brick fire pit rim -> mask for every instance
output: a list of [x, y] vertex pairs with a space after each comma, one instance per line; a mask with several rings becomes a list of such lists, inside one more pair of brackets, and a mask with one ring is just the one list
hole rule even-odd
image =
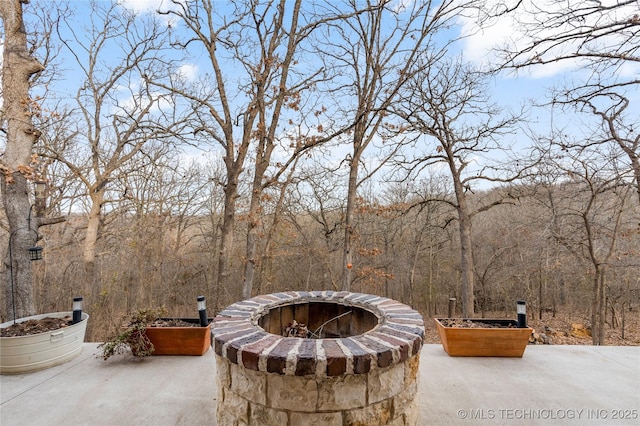
[[[335, 376], [347, 374], [364, 374], [375, 368], [384, 368], [397, 363], [403, 362], [420, 351], [424, 336], [424, 323], [421, 315], [407, 305], [389, 298], [363, 293], [324, 291], [289, 291], [262, 295], [232, 304], [218, 314], [212, 325], [212, 346], [217, 355], [251, 370], [288, 375], [304, 376], [308, 375], [325, 376]], [[258, 323], [259, 319], [270, 310], [282, 306], [317, 302], [337, 303], [347, 306], [352, 306], [367, 310], [378, 318], [378, 324], [372, 329], [359, 335], [342, 338], [309, 339], [293, 337], [285, 337], [266, 332]]]

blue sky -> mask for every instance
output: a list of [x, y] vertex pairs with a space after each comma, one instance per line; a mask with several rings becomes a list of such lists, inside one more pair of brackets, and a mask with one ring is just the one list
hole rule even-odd
[[[567, 78], [575, 78], [579, 63], [575, 61], [562, 61], [557, 63], [540, 67], [532, 67], [520, 72], [517, 76], [512, 74], [503, 74], [498, 77], [492, 94], [498, 102], [505, 104], [511, 104], [515, 101], [544, 97], [548, 88]], [[469, 35], [460, 43], [460, 48], [466, 59], [481, 66], [485, 66], [496, 59], [491, 49], [504, 43], [516, 40], [521, 44], [526, 41], [518, 30], [515, 20], [516, 15], [510, 15], [493, 22], [491, 26], [480, 29], [473, 19], [459, 17], [460, 26], [458, 30], [460, 34]], [[165, 8], [171, 5], [168, 0], [119, 0], [121, 4], [140, 13], [152, 12], [160, 8]], [[204, 68], [195, 62], [184, 66], [185, 75], [195, 78], [199, 72], [203, 72], [209, 64], [204, 64]], [[78, 17], [89, 13], [88, 0], [71, 0]], [[627, 64], [619, 73], [629, 75], [638, 75], [640, 71], [640, 64]], [[556, 2], [552, 0], [525, 0], [523, 7], [532, 2], [540, 6], [552, 8]], [[26, 9], [37, 6], [39, 2], [48, 0], [32, 0], [31, 4], [25, 6]], [[499, 0], [486, 0], [487, 6]], [[217, 2], [221, 7], [225, 7], [225, 2], [221, 0]], [[407, 4], [415, 0], [397, 0]], [[569, 3], [578, 3], [584, 0], [569, 0]], [[616, 2], [614, 0], [603, 0], [604, 4]]]
[[[516, 75], [507, 73], [500, 74], [494, 79], [491, 88], [491, 96], [498, 104], [516, 109], [522, 104], [531, 105], [533, 100], [543, 101], [548, 98], [548, 92], [551, 87], [564, 81], [570, 81], [585, 75], [579, 68], [579, 62], [563, 61], [555, 64], [529, 68]], [[455, 35], [461, 34], [468, 35], [457, 46], [465, 59], [481, 67], [487, 67], [496, 60], [492, 49], [507, 42], [522, 43], [527, 41], [518, 29], [514, 16], [508, 16], [494, 22], [491, 27], [479, 28], [473, 19], [460, 17], [458, 21], [460, 26], [448, 34]], [[119, 3], [140, 13], [152, 13], [160, 7], [167, 7], [170, 3], [166, 0], [123, 0]], [[209, 71], [210, 65], [207, 61], [200, 62], [193, 58], [182, 65], [181, 72], [186, 79], [194, 81], [201, 74]], [[532, 123], [540, 133], [544, 133], [549, 124], [549, 109], [540, 109], [534, 113]], [[57, 90], [71, 94], [75, 93], [77, 80], [71, 68], [66, 75], [66, 80], [59, 81]], [[80, 22], [88, 18], [89, 2], [84, 0], [74, 0], [72, 4]], [[551, 8], [556, 3], [552, 0], [536, 1], [532, 0], [524, 0], [524, 7], [533, 2], [539, 6]], [[565, 115], [560, 118], [565, 120], [578, 131], [579, 121]], [[637, 74], [640, 67], [628, 67], [620, 70], [621, 74]], [[45, 0], [34, 0], [24, 8], [37, 7], [38, 3]], [[223, 0], [217, 3], [222, 9], [227, 5]], [[414, 0], [397, 0], [407, 5]], [[180, 23], [171, 22], [171, 25], [179, 29]], [[632, 93], [634, 100], [638, 101], [638, 93]], [[497, 0], [487, 0], [487, 5]], [[578, 2], [583, 0], [567, 0], [571, 2]], [[635, 107], [636, 115], [638, 110], [636, 101]], [[603, 0], [610, 3], [616, 0]]]
[[[528, 103], [529, 98], [544, 98], [549, 88], [568, 78], [575, 78], [579, 63], [569, 61], [562, 61], [557, 63], [540, 67], [533, 67], [520, 71], [518, 75], [503, 73], [496, 79], [492, 95], [499, 103], [507, 105], [522, 102]], [[492, 52], [493, 48], [509, 41], [523, 38], [514, 20], [516, 15], [511, 15], [494, 22], [490, 27], [479, 29], [472, 19], [459, 18], [460, 27], [457, 31], [461, 34], [469, 35], [459, 45], [465, 59], [475, 63], [479, 66], [486, 66], [496, 59]], [[121, 4], [140, 13], [152, 12], [161, 7], [165, 8], [171, 3], [166, 0], [120, 0]], [[185, 63], [183, 67], [185, 75], [195, 79], [198, 73], [207, 71], [209, 64]], [[82, 5], [87, 5], [88, 1], [84, 0], [74, 0], [78, 15], [83, 13]], [[636, 73], [640, 72], [640, 66], [624, 69], [624, 73]], [[545, 0], [541, 3], [554, 4], [553, 0]], [[225, 7], [225, 1], [219, 1], [220, 7]], [[407, 3], [415, 0], [397, 0]], [[497, 0], [487, 0], [487, 4]], [[37, 4], [38, 0], [34, 0], [32, 4]], [[569, 0], [576, 2], [583, 0]], [[536, 4], [542, 4], [537, 0]], [[605, 0], [610, 2], [615, 0]]]

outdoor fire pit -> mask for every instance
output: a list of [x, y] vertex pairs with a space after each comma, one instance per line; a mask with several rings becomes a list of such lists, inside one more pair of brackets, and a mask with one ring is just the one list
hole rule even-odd
[[217, 420], [219, 425], [326, 425], [377, 424], [414, 425], [418, 421], [414, 398], [417, 391], [417, 376], [424, 331], [423, 319], [420, 314], [406, 305], [391, 299], [362, 293], [324, 291], [276, 293], [256, 297], [230, 305], [215, 318], [212, 328], [212, 342], [216, 355], [218, 390]]

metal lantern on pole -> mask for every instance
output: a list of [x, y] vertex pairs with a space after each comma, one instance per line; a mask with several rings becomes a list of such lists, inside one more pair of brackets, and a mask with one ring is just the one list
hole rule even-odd
[[43, 253], [43, 247], [39, 246], [36, 246], [28, 248], [29, 253], [29, 257], [31, 261], [42, 260], [43, 258], [42, 251]]

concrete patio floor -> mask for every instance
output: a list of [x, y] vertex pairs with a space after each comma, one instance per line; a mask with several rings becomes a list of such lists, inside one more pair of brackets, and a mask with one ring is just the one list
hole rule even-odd
[[[418, 397], [420, 406], [420, 425], [473, 425], [482, 424], [505, 425], [612, 425], [640, 425], [640, 347], [546, 346], [529, 346], [523, 358], [454, 358], [447, 355], [440, 345], [428, 344], [422, 348]], [[98, 357], [97, 343], [84, 343], [82, 354], [68, 363], [30, 374], [0, 376], [0, 422], [1, 426], [96, 425], [215, 425], [216, 398], [214, 353], [210, 350], [202, 357], [161, 356], [140, 360], [129, 357], [104, 361]]]

